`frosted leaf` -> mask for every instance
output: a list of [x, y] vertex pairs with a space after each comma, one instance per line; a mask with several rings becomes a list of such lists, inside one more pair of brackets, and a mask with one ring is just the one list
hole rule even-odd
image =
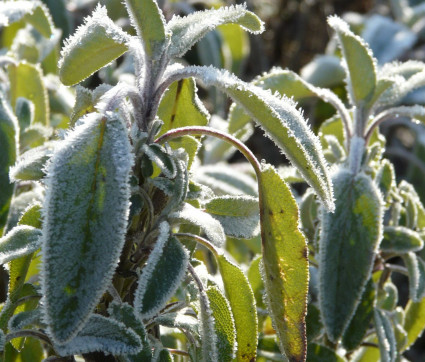
[[247, 10], [245, 5], [233, 5], [235, 6], [223, 7], [216, 9], [195, 12], [184, 17], [174, 16], [167, 25], [167, 30], [172, 33], [170, 47], [167, 54], [171, 58], [183, 56], [194, 44], [204, 37], [206, 33], [223, 24], [238, 24], [244, 29], [255, 34], [261, 33], [264, 29], [263, 22], [253, 13]]
[[402, 256], [405, 266], [407, 267], [409, 279], [409, 298], [414, 302], [420, 302], [425, 295], [425, 262], [418, 256], [413, 252], [408, 252]]
[[155, 323], [164, 326], [171, 328], [176, 328], [189, 332], [199, 340], [200, 338], [199, 323], [198, 319], [193, 316], [185, 314], [186, 310], [184, 309], [180, 311], [172, 313], [167, 313], [161, 314], [153, 320]]
[[340, 65], [340, 60], [337, 56], [333, 55], [317, 55], [311, 62], [306, 65], [300, 70], [300, 74], [303, 79], [309, 83], [313, 84], [315, 86], [320, 87], [331, 88], [337, 85], [342, 83], [345, 75], [345, 69]]
[[332, 16], [328, 18], [328, 24], [335, 30], [343, 55], [343, 65], [346, 70], [346, 78], [347, 88], [351, 104], [360, 106], [371, 99], [373, 96], [376, 84], [376, 62], [370, 49], [363, 39], [353, 33], [349, 28], [348, 24], [340, 18], [336, 16]]
[[156, 60], [160, 57], [166, 42], [165, 25], [165, 19], [163, 14], [156, 1], [154, 0], [126, 0], [125, 3], [132, 25], [135, 29], [140, 40], [142, 40], [147, 54], [151, 59]]
[[403, 226], [385, 226], [384, 231], [384, 237], [380, 245], [380, 249], [383, 251], [393, 253], [405, 253], [418, 251], [422, 249], [424, 244], [419, 233], [411, 229], [407, 228]]
[[214, 86], [226, 93], [237, 103], [241, 105], [248, 114], [262, 127], [266, 134], [277, 144], [292, 163], [316, 192], [327, 209], [332, 210], [334, 206], [331, 183], [327, 164], [324, 158], [321, 145], [316, 135], [312, 132], [303, 116], [292, 100], [285, 97], [280, 98], [268, 91], [242, 81], [228, 72], [211, 67], [203, 67], [191, 66], [174, 72], [170, 77], [178, 79], [192, 76], [203, 81], [207, 87]]
[[202, 350], [203, 361], [208, 362], [213, 362], [218, 361], [217, 340], [217, 336], [214, 329], [215, 325], [215, 322], [209, 300], [205, 291], [200, 289], [199, 294], [199, 298], [201, 309], [200, 314], [202, 342], [201, 346]]
[[392, 323], [391, 322], [389, 317], [386, 312], [377, 308], [374, 308], [374, 316], [375, 328], [379, 343], [380, 357], [382, 361], [386, 361], [393, 362], [397, 360], [398, 355], [397, 348], [397, 344]]
[[259, 213], [258, 200], [259, 199], [247, 196], [225, 196], [221, 197], [217, 197], [210, 200], [205, 204], [205, 211], [212, 215], [216, 219], [220, 222], [223, 227], [225, 234], [231, 236], [238, 238], [250, 239], [258, 235], [260, 230], [259, 225], [260, 218]]
[[[344, 168], [334, 169], [333, 182], [335, 191], [336, 207], [334, 214], [322, 210], [320, 235], [319, 272], [319, 301], [323, 319], [329, 339], [336, 341], [341, 337], [348, 325], [359, 303], [367, 282], [370, 278], [374, 260], [382, 234], [383, 203], [381, 193], [370, 177], [361, 172], [356, 175]], [[356, 269], [356, 273], [351, 272]]]
[[226, 238], [224, 232], [223, 228], [220, 223], [210, 215], [205, 212], [198, 209], [189, 204], [185, 203], [183, 207], [179, 210], [174, 212], [169, 215], [169, 219], [173, 222], [178, 223], [188, 223], [200, 227], [207, 237], [215, 246], [220, 247], [224, 244]]
[[18, 1], [3, 1], [0, 10], [0, 27], [7, 26], [17, 21], [24, 20], [28, 22], [41, 33], [44, 37], [48, 38], [51, 36], [54, 25], [47, 7], [42, 2], [38, 0], [26, 1], [20, 0]]
[[40, 248], [41, 244], [41, 230], [35, 228], [30, 226], [22, 225], [20, 226], [16, 226], [0, 239], [0, 264], [3, 264], [7, 262], [23, 256], [30, 254]]
[[174, 159], [166, 150], [165, 148], [160, 145], [156, 144], [149, 144], [151, 145], [143, 144], [142, 149], [146, 155], [152, 161], [156, 163], [158, 167], [159, 167], [166, 177], [171, 179], [176, 177], [177, 171]]
[[84, 328], [69, 342], [65, 344], [54, 344], [55, 350], [62, 356], [95, 352], [99, 351], [115, 355], [134, 354], [138, 353], [142, 349], [142, 344], [140, 338], [132, 329], [128, 328], [122, 323], [100, 315], [94, 314], [88, 320]]
[[235, 165], [230, 166], [223, 163], [219, 164], [203, 166], [197, 168], [197, 172], [193, 176], [194, 180], [211, 188], [216, 194], [221, 195], [231, 194], [232, 195], [239, 195], [244, 194], [252, 196], [258, 196], [257, 188], [257, 184], [253, 178], [241, 172], [235, 172]]
[[116, 25], [113, 22], [107, 15], [106, 7], [98, 5], [94, 11], [91, 17], [87, 17], [84, 24], [80, 26], [72, 36], [65, 41], [64, 46], [61, 51], [61, 58], [58, 63], [60, 78], [65, 85], [72, 85], [80, 82], [124, 53], [128, 48], [126, 44], [130, 39], [129, 35]]
[[118, 84], [105, 92], [97, 101], [95, 107], [99, 113], [103, 113], [115, 111], [120, 109], [125, 101], [126, 97], [138, 97], [138, 91], [136, 87], [127, 84], [123, 82], [119, 82]]
[[8, 216], [8, 212], [14, 189], [14, 185], [10, 182], [9, 175], [9, 168], [15, 163], [19, 150], [19, 129], [18, 122], [5, 98], [0, 93], [0, 142], [1, 146], [0, 169], [0, 236], [3, 227], [6, 222]]
[[20, 156], [15, 164], [10, 168], [9, 175], [11, 181], [15, 182], [18, 180], [39, 180], [45, 176], [44, 170], [44, 166], [53, 154], [55, 146], [55, 142], [48, 142], [43, 145], [32, 149], [31, 149]]
[[11, 332], [15, 332], [33, 324], [38, 324], [41, 322], [42, 316], [41, 310], [37, 308], [37, 309], [26, 311], [21, 312], [12, 316], [8, 323], [8, 328]]
[[134, 304], [136, 313], [143, 319], [148, 319], [154, 316], [165, 306], [167, 301], [172, 297], [180, 284], [186, 272], [188, 261], [188, 257], [187, 252], [178, 240], [170, 234], [169, 226], [167, 222], [162, 222], [159, 227], [159, 234], [154, 247], [139, 278], [138, 286], [135, 295], [135, 300]]
[[110, 284], [125, 238], [129, 208], [129, 175], [133, 161], [126, 128], [120, 118], [113, 114], [108, 117], [93, 113], [83, 118], [80, 125], [71, 131], [56, 150], [47, 168], [46, 184], [47, 188], [44, 213], [42, 257], [43, 261], [42, 284], [45, 297], [45, 318], [54, 341], [61, 343], [67, 342], [81, 329], [100, 298]]

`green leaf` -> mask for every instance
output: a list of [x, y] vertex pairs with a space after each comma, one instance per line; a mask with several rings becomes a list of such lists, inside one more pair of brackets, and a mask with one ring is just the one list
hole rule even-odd
[[163, 14], [155, 0], [126, 0], [125, 3], [133, 26], [136, 30], [138, 36], [143, 42], [146, 53], [152, 60], [156, 61], [160, 56], [164, 48], [166, 42], [165, 25], [165, 19]]
[[34, 121], [34, 116], [35, 108], [33, 102], [25, 98], [21, 97], [19, 97], [16, 101], [15, 110], [16, 116], [19, 122], [19, 127], [21, 132], [30, 126]]
[[245, 5], [237, 5], [216, 9], [195, 12], [184, 17], [174, 16], [167, 25], [167, 30], [171, 32], [171, 45], [168, 51], [168, 56], [171, 58], [183, 56], [186, 52], [208, 32], [220, 25], [227, 24], [238, 24], [244, 29], [255, 34], [260, 33], [264, 30], [263, 22], [253, 13], [247, 10]]
[[167, 313], [159, 314], [154, 320], [155, 323], [164, 326], [171, 328], [177, 328], [183, 330], [181, 331], [190, 332], [192, 336], [199, 340], [200, 339], [199, 320], [193, 316], [185, 314], [186, 310], [184, 309], [180, 311], [173, 313]]
[[343, 362], [347, 360], [340, 356], [333, 350], [325, 346], [315, 343], [309, 343], [307, 353], [307, 362]]
[[212, 215], [216, 219], [220, 222], [226, 235], [242, 238], [249, 239], [259, 234], [259, 216], [258, 199], [248, 196], [225, 196], [212, 198], [205, 205], [205, 211]]
[[257, 307], [265, 308], [263, 302], [264, 288], [264, 284], [260, 272], [260, 264], [262, 260], [262, 256], [258, 255], [255, 259], [253, 259], [249, 267], [247, 274], [248, 280], [254, 294]]
[[417, 302], [411, 301], [410, 299], [405, 308], [405, 315], [404, 328], [407, 333], [408, 340], [406, 345], [404, 346], [403, 350], [407, 350], [420, 336], [425, 328], [425, 297], [421, 301]]
[[348, 89], [348, 93], [351, 99], [351, 104], [360, 106], [369, 101], [373, 96], [376, 85], [376, 62], [367, 44], [358, 36], [353, 33], [349, 28], [348, 24], [336, 16], [328, 17], [328, 23], [336, 32], [343, 55], [344, 64], [346, 68], [347, 76], [346, 80]]
[[201, 143], [197, 138], [190, 136], [182, 136], [184, 137], [175, 138], [171, 140], [168, 142], [172, 149], [176, 150], [180, 148], [184, 149], [188, 155], [189, 161], [188, 159], [187, 168], [189, 171], [191, 167], [200, 147], [201, 147]]
[[2, 4], [2, 8], [0, 10], [0, 27], [7, 26], [15, 22], [22, 20], [29, 23], [46, 38], [49, 38], [52, 34], [53, 24], [47, 7], [40, 1], [36, 0], [30, 1], [7, 1]]
[[9, 167], [15, 163], [18, 153], [18, 135], [19, 131], [18, 126], [18, 122], [11, 110], [5, 99], [0, 94], [0, 142], [1, 146], [0, 161], [0, 186], [1, 184], [0, 193], [0, 236], [6, 221], [14, 189], [14, 185], [9, 181]]
[[61, 58], [59, 62], [59, 72], [61, 80], [65, 85], [72, 85], [80, 82], [121, 55], [129, 49], [126, 44], [130, 37], [111, 21], [107, 14], [106, 8], [99, 5], [94, 11], [91, 17], [87, 17], [84, 24], [78, 28], [74, 35], [67, 39], [64, 46], [61, 51]]
[[371, 278], [366, 286], [361, 300], [356, 310], [353, 318], [344, 333], [342, 340], [343, 345], [349, 352], [355, 349], [362, 343], [370, 324], [373, 317], [373, 313], [375, 304], [375, 299], [376, 293], [374, 284]]
[[403, 260], [408, 270], [409, 280], [409, 297], [415, 302], [419, 302], [425, 295], [425, 262], [418, 256], [414, 252], [410, 252], [403, 255]]
[[285, 97], [281, 98], [273, 95], [269, 92], [260, 88], [244, 82], [227, 72], [210, 67], [197, 67], [193, 66], [177, 70], [170, 77], [186, 77], [191, 76], [201, 79], [207, 87], [216, 86], [231, 97], [263, 128], [266, 133], [281, 149], [292, 163], [299, 171], [303, 177], [314, 189], [327, 209], [333, 210], [334, 206], [332, 188], [327, 167], [318, 138], [313, 134], [303, 116], [297, 109], [293, 101]]
[[65, 344], [55, 344], [55, 350], [62, 356], [66, 356], [76, 354], [81, 354], [99, 351], [115, 355], [132, 354], [138, 353], [141, 349], [142, 345], [140, 339], [134, 331], [123, 324], [113, 319], [95, 314], [88, 319], [87, 323], [81, 331], [69, 342]]
[[143, 324], [141, 320], [137, 316], [133, 307], [126, 303], [120, 304], [114, 301], [110, 304], [108, 308], [108, 312], [112, 318], [124, 324], [127, 328], [132, 330], [139, 336], [143, 346], [143, 349], [137, 354], [129, 356], [128, 355], [125, 357], [133, 361], [150, 361], [152, 354], [151, 348], [148, 341], [147, 333]]
[[420, 236], [417, 232], [405, 227], [401, 226], [385, 226], [384, 231], [384, 237], [380, 245], [380, 249], [385, 252], [404, 253], [412, 252], [421, 250], [423, 246], [423, 242]]
[[135, 309], [140, 318], [147, 319], [151, 318], [157, 314], [166, 304], [168, 300], [172, 297], [179, 286], [186, 272], [188, 261], [188, 256], [186, 251], [176, 237], [170, 236], [169, 225], [165, 222], [160, 225], [160, 232], [154, 248], [150, 254], [145, 266], [139, 278], [138, 287], [135, 293]]
[[54, 151], [55, 144], [52, 142], [48, 142], [41, 146], [31, 149], [20, 156], [15, 164], [10, 169], [9, 176], [12, 181], [23, 180], [39, 180], [45, 176], [44, 169], [45, 164], [49, 160], [52, 155]]
[[222, 227], [219, 221], [215, 219], [210, 215], [205, 212], [198, 209], [189, 204], [185, 203], [181, 209], [170, 214], [169, 219], [176, 223], [190, 223], [188, 224], [199, 226], [206, 236], [208, 240], [212, 242], [216, 246], [220, 247], [224, 244], [225, 240], [225, 235]]
[[188, 78], [177, 81], [171, 84], [161, 101], [158, 111], [158, 116], [164, 123], [158, 135], [159, 136], [172, 129], [187, 126], [207, 126], [210, 116], [205, 107], [197, 95], [197, 88], [193, 78]]
[[0, 264], [3, 264], [14, 259], [18, 258], [31, 253], [35, 251], [40, 248], [41, 244], [41, 230], [35, 228], [30, 226], [20, 225], [22, 226], [17, 226], [0, 239]]
[[54, 341], [58, 343], [65, 343], [78, 333], [111, 281], [124, 242], [129, 208], [129, 175], [133, 161], [126, 128], [120, 118], [115, 113], [107, 117], [94, 113], [85, 117], [80, 125], [70, 132], [52, 157], [47, 170], [46, 184], [47, 188], [44, 209], [43, 240], [42, 252], [43, 256], [43, 293], [45, 297], [45, 318]]
[[395, 179], [395, 172], [394, 167], [390, 161], [383, 159], [382, 164], [379, 169], [377, 173], [375, 181], [382, 193], [384, 201], [389, 201], [390, 190], [396, 186]]
[[227, 297], [230, 305], [234, 320], [236, 331], [237, 350], [236, 357], [237, 361], [250, 361], [255, 360], [258, 340], [257, 331], [257, 317], [255, 299], [250, 285], [246, 277], [240, 268], [231, 262], [223, 255], [217, 255], [217, 261]]
[[396, 343], [393, 326], [385, 311], [382, 311], [376, 308], [374, 310], [374, 318], [377, 336], [378, 338], [381, 360], [384, 361], [392, 362], [396, 361], [397, 355], [397, 350]]
[[226, 24], [218, 27], [217, 30], [223, 40], [223, 44], [230, 50], [231, 69], [227, 68], [233, 72], [231, 73], [237, 74], [241, 73], [246, 58], [249, 54], [249, 39], [248, 34], [244, 32], [242, 28], [235, 24]]
[[308, 309], [306, 319], [306, 326], [307, 340], [312, 341], [321, 335], [323, 330], [323, 325], [321, 322], [320, 315], [320, 311], [318, 307], [314, 304], [310, 302], [308, 305]]
[[160, 145], [156, 144], [149, 144], [151, 145], [143, 144], [142, 149], [146, 155], [152, 161], [159, 167], [166, 177], [171, 179], [175, 177], [177, 173], [176, 166], [174, 160], [170, 154], [165, 148]]
[[15, 107], [19, 97], [25, 97], [33, 103], [35, 108], [34, 115], [34, 122], [44, 125], [49, 125], [50, 121], [49, 115], [50, 111], [47, 90], [44, 83], [42, 70], [39, 66], [24, 62], [22, 62], [15, 65], [9, 65], [10, 95], [12, 107]]
[[299, 213], [297, 205], [288, 186], [278, 174], [274, 168], [268, 165], [263, 165], [261, 172], [258, 176], [263, 260], [263, 276], [268, 307], [276, 333], [280, 341], [280, 348], [289, 360], [300, 361], [305, 359], [307, 346], [305, 320], [307, 309], [307, 302], [309, 271], [308, 266], [308, 249], [306, 240], [299, 228]]
[[390, 281], [387, 281], [384, 285], [383, 287], [378, 290], [378, 306], [381, 310], [385, 310], [392, 311], [396, 308], [398, 301], [398, 290], [396, 286]]
[[380, 192], [370, 178], [362, 173], [354, 175], [346, 169], [340, 168], [333, 176], [336, 204], [335, 213], [324, 212], [322, 216], [319, 259], [319, 276], [320, 282], [319, 289], [320, 303], [323, 319], [329, 338], [334, 341], [338, 340], [348, 325], [360, 301], [365, 287], [370, 276], [377, 247], [382, 237], [382, 218], [383, 212], [381, 196]]
[[324, 54], [325, 55], [316, 55], [312, 61], [306, 65], [300, 70], [300, 74], [303, 79], [308, 82], [318, 87], [332, 88], [341, 84], [342, 84], [345, 74], [345, 69], [340, 65], [340, 60], [337, 56]]
[[218, 288], [214, 286], [207, 288], [206, 293], [209, 300], [213, 318], [214, 318], [214, 322], [216, 337], [218, 361], [232, 361], [236, 347], [236, 337], [235, 326], [229, 303]]
[[40, 322], [42, 318], [42, 314], [40, 309], [34, 309], [34, 310], [19, 312], [21, 313], [16, 314], [9, 320], [8, 324], [8, 328], [11, 332], [15, 332], [25, 328], [35, 323], [39, 323]]

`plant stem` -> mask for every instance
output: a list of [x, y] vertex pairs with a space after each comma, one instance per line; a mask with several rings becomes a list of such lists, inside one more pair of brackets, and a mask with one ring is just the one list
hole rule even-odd
[[6, 342], [10, 342], [13, 339], [21, 337], [33, 337], [43, 341], [53, 347], [52, 343], [47, 335], [42, 332], [35, 330], [20, 330], [20, 331], [9, 333], [6, 336]]
[[191, 239], [201, 244], [207, 248], [213, 253], [215, 257], [218, 257], [219, 256], [219, 252], [212, 243], [211, 243], [206, 239], [197, 235], [188, 233], [175, 233], [174, 236], [179, 237]]
[[168, 141], [174, 138], [181, 137], [187, 135], [206, 135], [215, 137], [223, 140], [231, 144], [237, 148], [245, 157], [250, 163], [253, 167], [256, 173], [257, 177], [261, 175], [261, 166], [260, 164], [254, 155], [241, 141], [234, 137], [226, 133], [210, 127], [196, 126], [190, 126], [188, 127], [183, 127], [174, 129], [169, 131], [161, 136], [155, 140], [155, 143], [163, 143]]
[[168, 351], [172, 354], [184, 356], [190, 357], [190, 354], [188, 352], [181, 350], [168, 348]]

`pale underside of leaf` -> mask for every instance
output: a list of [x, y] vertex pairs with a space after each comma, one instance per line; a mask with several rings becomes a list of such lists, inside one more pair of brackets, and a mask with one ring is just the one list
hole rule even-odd
[[128, 179], [133, 160], [125, 126], [119, 117], [112, 114], [109, 118], [93, 113], [82, 119], [81, 124], [72, 131], [57, 149], [47, 168], [47, 190], [44, 208], [43, 243], [42, 249], [43, 265], [43, 293], [45, 297], [45, 318], [53, 339], [59, 343], [66, 343], [80, 330], [109, 284], [118, 261], [119, 255], [124, 242], [129, 208], [129, 190]]

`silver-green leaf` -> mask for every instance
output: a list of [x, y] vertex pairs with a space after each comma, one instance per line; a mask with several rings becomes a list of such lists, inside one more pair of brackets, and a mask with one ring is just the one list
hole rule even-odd
[[42, 257], [43, 293], [45, 297], [45, 318], [49, 326], [49, 332], [56, 343], [65, 343], [75, 336], [82, 327], [111, 281], [124, 242], [129, 210], [129, 175], [133, 161], [126, 129], [121, 119], [115, 113], [107, 117], [100, 114], [92, 113], [81, 120], [81, 124], [69, 133], [53, 156], [47, 169], [47, 189], [44, 213]]

